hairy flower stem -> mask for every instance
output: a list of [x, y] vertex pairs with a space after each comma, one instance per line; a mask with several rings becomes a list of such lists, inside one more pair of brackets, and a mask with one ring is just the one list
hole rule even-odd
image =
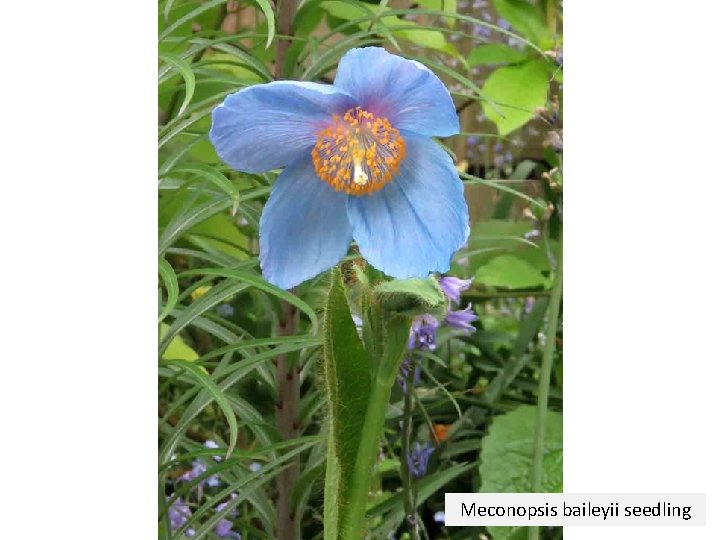
[[[535, 428], [531, 483], [531, 492], [541, 492], [542, 486], [544, 447], [545, 430], [546, 426], [548, 400], [554, 356], [556, 338], [562, 294], [563, 273], [562, 262], [562, 233], [559, 240], [560, 247], [554, 284], [550, 301], [548, 322], [545, 346], [543, 352], [540, 377], [538, 388], [538, 407]], [[538, 540], [540, 536], [539, 527], [535, 526], [529, 530], [529, 540]]]
[[403, 500], [407, 526], [413, 540], [419, 540], [419, 533], [412, 479], [410, 472], [408, 461], [411, 449], [412, 417], [412, 412], [414, 408], [413, 394], [414, 386], [414, 378], [415, 360], [411, 358], [407, 376], [405, 381], [406, 389], [404, 400], [402, 433], [401, 448], [401, 478], [403, 489]]
[[[300, 396], [299, 366], [291, 364], [286, 354], [276, 357], [276, 376], [278, 396], [278, 405], [276, 413], [276, 425], [281, 438], [288, 441], [297, 438], [299, 434], [299, 420], [298, 416]], [[299, 463], [296, 456], [289, 463], [288, 467], [280, 471], [276, 478], [277, 497], [276, 514], [276, 540], [297, 540], [300, 536], [299, 520], [294, 514], [291, 505], [291, 494], [299, 475]], [[278, 8], [278, 33], [284, 36], [290, 36], [292, 32], [292, 22], [295, 14], [296, 0], [280, 0]], [[283, 301], [278, 335], [293, 336], [297, 331], [299, 314], [295, 307]], [[290, 41], [283, 38], [276, 38], [275, 75], [276, 80], [283, 79], [283, 68]]]

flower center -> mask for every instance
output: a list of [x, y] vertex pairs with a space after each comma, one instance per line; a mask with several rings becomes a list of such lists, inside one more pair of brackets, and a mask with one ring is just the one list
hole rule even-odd
[[392, 179], [405, 156], [405, 143], [398, 130], [392, 127], [387, 118], [380, 118], [357, 107], [347, 111], [342, 118], [335, 115], [331, 124], [319, 133], [312, 154], [313, 163], [318, 176], [337, 190], [353, 195], [365, 195], [377, 191]]

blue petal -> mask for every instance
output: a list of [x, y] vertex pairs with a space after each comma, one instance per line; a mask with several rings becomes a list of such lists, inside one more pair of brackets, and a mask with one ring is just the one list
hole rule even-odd
[[334, 85], [357, 98], [363, 108], [377, 115], [387, 117], [393, 127], [402, 130], [407, 130], [427, 136], [449, 136], [459, 133], [459, 122], [453, 101], [446, 87], [438, 77], [422, 64], [389, 53], [382, 48], [374, 47], [352, 49], [347, 52], [340, 61]]
[[246, 88], [228, 96], [222, 104], [213, 110], [210, 139], [222, 160], [237, 170], [249, 172], [262, 172], [284, 166], [292, 162], [305, 152], [309, 152], [315, 143], [317, 131], [331, 121], [333, 114], [340, 114], [357, 105], [354, 99], [333, 86], [309, 82], [278, 81]]
[[283, 289], [289, 289], [333, 266], [346, 254], [352, 235], [346, 211], [346, 194], [334, 191], [328, 184], [318, 178], [309, 155], [289, 165], [279, 176], [273, 187], [270, 198], [263, 211], [260, 222], [260, 263], [264, 277], [271, 283]]
[[463, 193], [463, 185], [449, 155], [430, 139], [404, 132], [407, 154], [399, 169], [398, 175], [379, 191], [371, 195], [348, 198], [348, 215], [353, 228], [353, 236], [362, 254], [369, 263], [391, 276], [398, 278], [425, 277], [432, 272], [446, 272], [450, 267], [452, 256], [467, 240], [469, 234], [468, 209]]

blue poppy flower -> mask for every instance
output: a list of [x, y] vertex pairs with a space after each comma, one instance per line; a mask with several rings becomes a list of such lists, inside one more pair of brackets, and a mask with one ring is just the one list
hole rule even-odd
[[362, 255], [371, 265], [396, 278], [425, 277], [432, 272], [447, 272], [452, 256], [465, 242], [469, 233], [467, 208], [460, 179], [449, 155], [429, 137], [457, 135], [460, 124], [450, 94], [438, 77], [420, 63], [395, 56], [376, 46], [349, 50], [340, 61], [333, 86], [311, 82], [279, 81], [250, 87], [228, 96], [213, 112], [210, 138], [220, 158], [236, 170], [254, 173], [285, 167], [275, 183], [260, 221], [260, 264], [266, 280], [286, 290], [335, 265], [346, 255], [349, 242], [354, 239]]

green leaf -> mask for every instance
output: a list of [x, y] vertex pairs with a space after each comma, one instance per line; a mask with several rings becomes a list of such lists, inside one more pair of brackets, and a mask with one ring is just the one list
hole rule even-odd
[[487, 101], [482, 101], [483, 109], [488, 118], [496, 124], [499, 134], [503, 136], [519, 128], [534, 117], [536, 109], [546, 104], [548, 90], [548, 80], [547, 69], [543, 60], [532, 60], [521, 64], [502, 67], [495, 70], [487, 79], [483, 87], [483, 94]]
[[387, 281], [375, 287], [374, 294], [379, 304], [387, 310], [412, 314], [426, 313], [439, 308], [445, 308], [446, 300], [437, 280], [433, 277], [423, 279], [417, 278]]
[[160, 259], [158, 265], [158, 271], [167, 291], [167, 300], [164, 307], [161, 312], [158, 319], [160, 323], [172, 310], [177, 302], [179, 294], [179, 287], [176, 275], [170, 264], [164, 259]]
[[472, 50], [469, 55], [467, 60], [470, 67], [474, 67], [480, 65], [513, 64], [527, 60], [528, 54], [507, 45], [499, 43], [481, 45]]
[[268, 25], [268, 31], [266, 45], [267, 50], [270, 46], [275, 33], [275, 22], [273, 8], [268, 0], [255, 0], [258, 4], [264, 15], [267, 21]]
[[189, 374], [203, 386], [210, 394], [214, 399], [227, 419], [229, 428], [229, 443], [226, 458], [230, 457], [234, 448], [237, 439], [238, 429], [237, 420], [231, 406], [225, 397], [221, 389], [215, 384], [207, 373], [202, 367], [190, 362], [183, 360], [169, 360], [165, 363], [179, 368]]
[[293, 294], [277, 287], [271, 284], [258, 275], [244, 270], [224, 268], [205, 268], [201, 269], [195, 269], [184, 272], [182, 276], [203, 275], [224, 277], [239, 281], [251, 285], [295, 306], [305, 313], [308, 317], [312, 325], [312, 333], [317, 332], [318, 322], [317, 316], [311, 307], [305, 302]]
[[[163, 353], [162, 358], [164, 360], [174, 360], [176, 359], [188, 361], [194, 361], [198, 359], [198, 355], [195, 350], [188, 346], [182, 338], [178, 335], [175, 335]], [[170, 325], [164, 324], [160, 324], [160, 337], [161, 339], [166, 335]]]
[[[481, 492], [490, 493], [522, 493], [531, 491], [531, 474], [537, 406], [524, 405], [506, 414], [495, 417], [482, 444], [480, 472], [481, 478]], [[562, 437], [562, 413], [548, 411], [545, 438], [545, 451], [543, 461], [543, 473], [542, 492], [558, 493], [562, 491], [563, 446]], [[494, 539], [526, 540], [529, 528], [524, 527], [489, 527]]]
[[525, 0], [492, 0], [497, 12], [502, 17], [517, 31], [542, 48], [550, 48], [552, 44], [552, 37], [545, 23], [543, 12], [538, 5], [532, 4]]
[[549, 296], [536, 299], [532, 311], [523, 319], [518, 330], [517, 337], [513, 345], [510, 357], [504, 364], [502, 368], [483, 392], [483, 400], [489, 404], [493, 404], [510, 386], [513, 381], [530, 360], [531, 355], [525, 353], [530, 343], [537, 335], [543, 324], [549, 301]]
[[209, 181], [226, 193], [230, 198], [233, 203], [232, 212], [234, 215], [240, 202], [240, 194], [238, 188], [225, 176], [217, 170], [207, 165], [196, 163], [192, 165], [186, 165], [175, 168], [170, 174], [173, 172], [185, 173], [197, 176]]
[[[382, 524], [379, 529], [373, 530], [372, 538], [386, 538], [399, 527], [405, 518], [403, 504], [404, 495], [402, 491], [398, 491], [391, 496], [379, 502], [368, 510], [368, 517], [382, 517]], [[428, 475], [418, 480], [415, 484], [417, 490], [416, 503], [418, 507], [434, 494], [438, 492], [448, 483], [475, 466], [475, 464], [460, 463], [452, 465], [447, 468]]]
[[184, 111], [192, 99], [195, 89], [195, 76], [190, 65], [178, 56], [168, 54], [160, 53], [159, 56], [160, 59], [176, 68], [180, 73], [184, 80], [185, 84], [185, 93], [183, 101], [176, 115], [176, 116], [180, 116]]
[[[441, 11], [450, 15], [455, 15], [457, 11], [457, 0], [417, 0], [419, 5], [427, 9]], [[441, 19], [451, 28], [455, 28], [455, 17], [448, 16]]]
[[[443, 51], [458, 56], [457, 51], [446, 41], [443, 32], [422, 28], [414, 22], [402, 19], [394, 15], [380, 16], [376, 23], [389, 28], [392, 35], [421, 46]], [[352, 3], [335, 0], [322, 2], [322, 9], [332, 16], [349, 21], [359, 20], [357, 24], [363, 30], [368, 30], [371, 22], [368, 16], [380, 12], [377, 5], [360, 2]]]
[[504, 254], [496, 257], [478, 269], [475, 275], [476, 281], [487, 286], [508, 288], [513, 289], [521, 289], [541, 286], [546, 287], [550, 286], [551, 280], [544, 276], [541, 271], [526, 261], [514, 255], [508, 254]]
[[370, 377], [369, 360], [358, 335], [348, 305], [340, 271], [334, 268], [325, 313], [325, 378], [328, 395], [328, 419], [329, 425], [328, 452], [325, 489], [325, 514], [324, 518], [325, 538], [335, 539], [344, 520], [344, 512], [353, 484], [352, 479], [370, 391]]

